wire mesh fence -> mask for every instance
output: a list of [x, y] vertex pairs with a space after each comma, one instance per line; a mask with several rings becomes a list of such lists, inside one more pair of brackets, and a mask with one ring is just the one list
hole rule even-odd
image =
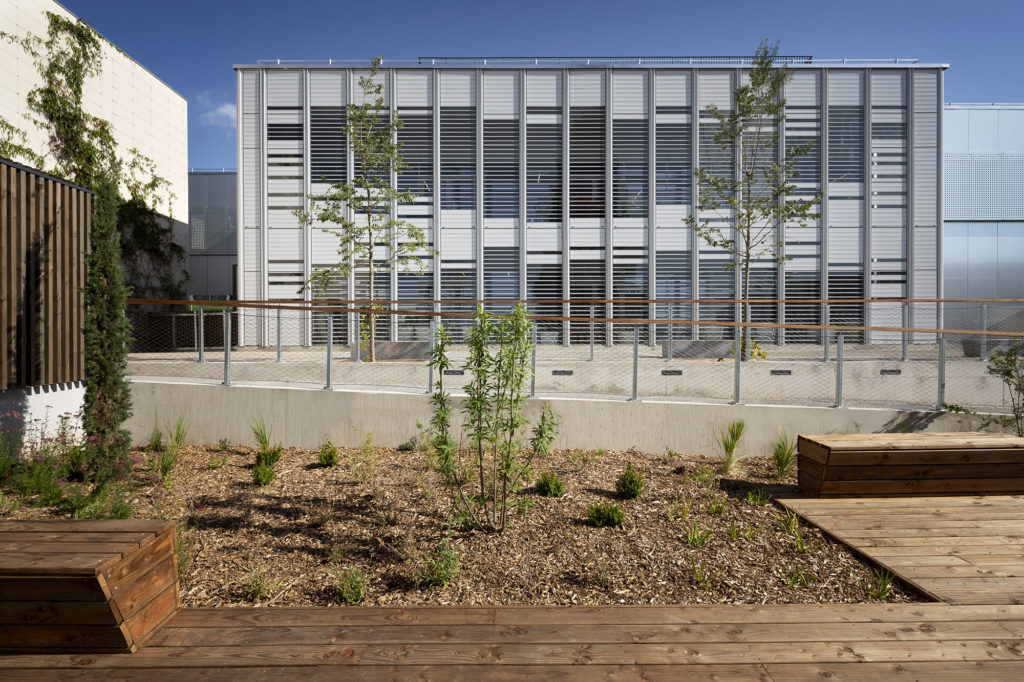
[[[776, 301], [782, 320], [794, 306], [803, 314], [813, 306], [821, 316], [796, 323], [776, 323], [763, 311], [743, 323], [743, 301], [714, 301], [723, 311], [730, 304], [736, 312], [731, 321], [716, 308], [714, 319], [700, 319], [700, 301], [525, 301], [535, 325], [530, 391], [533, 395], [614, 399], [917, 409], [960, 409], [1001, 414], [1010, 411], [1009, 395], [1001, 381], [988, 373], [985, 360], [1024, 331], [1024, 301]], [[199, 380], [218, 383], [338, 389], [427, 392], [435, 377], [428, 360], [436, 326], [442, 324], [453, 333], [452, 367], [445, 378], [446, 389], [458, 395], [470, 377], [462, 368], [468, 355], [463, 336], [474, 320], [469, 304], [456, 310], [437, 301], [377, 302], [372, 308], [367, 301], [283, 302], [135, 302], [128, 309], [135, 331], [128, 367], [133, 376]], [[622, 309], [634, 315], [651, 310], [653, 317], [604, 317]], [[479, 302], [494, 310], [508, 311], [511, 301]], [[559, 303], [571, 316], [550, 315]], [[367, 336], [373, 319], [373, 362]]]

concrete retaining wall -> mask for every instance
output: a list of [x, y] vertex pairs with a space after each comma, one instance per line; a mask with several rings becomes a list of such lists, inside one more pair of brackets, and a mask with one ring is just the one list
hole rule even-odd
[[[189, 429], [188, 442], [215, 443], [223, 437], [240, 444], [253, 444], [250, 423], [260, 416], [272, 430], [272, 439], [288, 446], [315, 448], [328, 436], [336, 445], [359, 446], [371, 431], [378, 445], [395, 447], [418, 434], [417, 422], [426, 426], [430, 417], [429, 397], [425, 394], [316, 390], [283, 387], [225, 386], [213, 383], [136, 380], [132, 383], [134, 414], [127, 424], [138, 445], [146, 441], [156, 418], [162, 426], [184, 415]], [[828, 408], [645, 401], [631, 402], [620, 400], [548, 398], [528, 401], [527, 416], [534, 420], [543, 402], [549, 402], [562, 421], [556, 447], [623, 450], [633, 447], [645, 452], [664, 452], [667, 447], [682, 453], [715, 453], [714, 430], [735, 418], [746, 421], [746, 433], [740, 448], [740, 455], [767, 455], [778, 432], [784, 429], [791, 437], [799, 433], [845, 432], [876, 432], [890, 430], [962, 431], [979, 429], [986, 423], [983, 417], [931, 412], [906, 412], [886, 409]]]

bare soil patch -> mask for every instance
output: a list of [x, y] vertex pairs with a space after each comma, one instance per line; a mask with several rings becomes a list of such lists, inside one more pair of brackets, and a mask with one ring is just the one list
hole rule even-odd
[[[717, 471], [717, 460], [700, 456], [666, 456], [631, 452], [557, 451], [535, 465], [536, 472], [555, 471], [567, 487], [563, 498], [540, 497], [532, 487], [515, 493], [517, 510], [504, 534], [487, 534], [455, 527], [447, 494], [422, 452], [339, 447], [340, 463], [331, 468], [320, 467], [316, 450], [287, 449], [275, 467], [276, 478], [264, 488], [253, 487], [252, 470], [256, 451], [246, 447], [184, 446], [168, 486], [151, 477], [144, 464], [136, 465], [135, 517], [179, 519], [182, 601], [186, 606], [225, 606], [243, 604], [247, 585], [255, 576], [264, 580], [268, 590], [256, 603], [284, 606], [322, 606], [338, 603], [336, 572], [352, 567], [368, 575], [365, 605], [574, 605], [724, 603], [842, 603], [866, 601], [870, 567], [845, 547], [803, 523], [798, 527], [809, 551], [799, 552], [794, 534], [782, 528], [780, 507], [747, 501], [749, 490], [792, 491], [794, 480], [775, 482], [768, 458], [744, 459], [713, 488], [700, 484], [701, 472]], [[460, 568], [454, 581], [443, 588], [416, 585], [416, 568], [447, 533], [459, 552]], [[587, 509], [595, 502], [618, 502], [626, 516], [623, 526], [597, 528], [586, 524]], [[646, 489], [637, 500], [617, 500], [614, 482], [629, 462], [643, 473]], [[67, 514], [58, 509], [21, 506], [4, 518], [51, 518]], [[914, 601], [917, 597], [896, 585], [888, 601]], [[711, 531], [706, 545], [692, 547], [687, 538], [699, 531]], [[788, 585], [797, 573], [805, 579]], [[725, 503], [719, 514], [711, 509]]]

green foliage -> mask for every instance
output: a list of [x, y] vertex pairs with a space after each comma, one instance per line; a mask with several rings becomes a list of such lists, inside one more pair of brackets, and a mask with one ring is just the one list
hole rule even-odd
[[185, 421], [184, 416], [179, 416], [173, 427], [168, 429], [169, 439], [168, 448], [172, 450], [176, 457], [180, 450], [183, 445], [188, 432], [188, 428]]
[[1024, 436], [1024, 337], [1013, 337], [1009, 342], [1007, 348], [996, 350], [989, 359], [987, 365], [988, 373], [1001, 379], [1007, 388], [1007, 392], [1010, 398], [1012, 411], [1012, 424], [1018, 436]]
[[98, 487], [85, 499], [84, 504], [73, 504], [73, 518], [80, 519], [130, 519], [134, 512], [134, 506], [132, 501], [130, 488], [124, 484], [111, 482]]
[[250, 566], [247, 574], [242, 584], [242, 597], [245, 601], [252, 602], [256, 602], [268, 599], [271, 595], [276, 583], [269, 578], [266, 574], [260, 571], [253, 566]]
[[716, 489], [720, 483], [717, 474], [709, 466], [700, 466], [690, 479], [699, 487], [711, 490]]
[[625, 514], [618, 505], [612, 502], [594, 503], [587, 511], [587, 517], [590, 524], [596, 527], [613, 526], [619, 526], [623, 524], [625, 520]]
[[536, 489], [539, 495], [549, 497], [561, 497], [565, 492], [565, 486], [556, 473], [552, 472], [545, 472], [540, 475], [536, 483]]
[[[338, 239], [338, 262], [332, 266], [315, 270], [306, 285], [325, 290], [332, 278], [347, 278], [351, 272], [368, 273], [369, 310], [377, 310], [375, 280], [377, 274], [385, 275], [397, 270], [424, 270], [423, 256], [432, 253], [423, 230], [410, 222], [393, 218], [392, 204], [411, 204], [415, 202], [415, 193], [398, 190], [390, 179], [407, 168], [397, 136], [404, 124], [385, 102], [382, 83], [378, 76], [382, 57], [374, 58], [369, 73], [359, 77], [357, 92], [362, 91], [362, 102], [347, 104], [345, 132], [355, 163], [356, 173], [351, 181], [332, 184], [325, 193], [309, 195], [310, 212], [297, 211], [302, 224], [319, 227]], [[375, 361], [375, 331], [377, 314], [367, 314], [365, 336], [369, 362]]]
[[524, 306], [517, 304], [510, 313], [499, 318], [478, 307], [476, 322], [468, 331], [466, 341], [468, 355], [464, 367], [471, 375], [463, 405], [464, 431], [469, 439], [470, 461], [464, 469], [458, 461], [450, 433], [451, 415], [443, 383], [444, 371], [451, 364], [446, 351], [450, 341], [442, 326], [438, 331], [431, 361], [439, 375], [433, 398], [434, 412], [431, 422], [433, 448], [438, 468], [456, 504], [477, 529], [487, 532], [502, 532], [506, 526], [510, 505], [508, 496], [533, 478], [532, 465], [534, 458], [546, 456], [557, 434], [558, 419], [548, 404], [542, 407], [540, 418], [533, 428], [529, 448], [523, 448], [524, 429], [529, 425], [522, 411], [527, 398], [523, 390], [529, 375], [532, 326]]
[[59, 482], [63, 475], [59, 458], [55, 454], [41, 453], [22, 461], [11, 470], [11, 485], [22, 497], [30, 500], [34, 506], [49, 506], [57, 504], [63, 499], [64, 495]]
[[158, 420], [154, 416], [154, 424], [148, 441], [145, 447], [147, 451], [155, 453], [164, 450], [163, 433], [159, 426]]
[[416, 585], [439, 586], [446, 586], [455, 579], [459, 566], [459, 555], [450, 538], [446, 536], [438, 544], [428, 555], [418, 568], [415, 575]]
[[258, 487], [263, 487], [272, 482], [275, 476], [275, 473], [271, 465], [263, 463], [257, 463], [253, 470], [253, 482]]
[[791, 534], [797, 531], [799, 526], [799, 516], [793, 510], [787, 509], [780, 514], [780, 526], [783, 531]]
[[866, 595], [873, 600], [882, 600], [887, 598], [891, 595], [895, 579], [894, 575], [888, 571], [883, 569], [871, 569], [868, 579], [862, 585]]
[[665, 515], [670, 522], [676, 523], [684, 520], [688, 517], [690, 509], [690, 504], [689, 500], [684, 500], [681, 504], [677, 497]]
[[230, 440], [226, 438], [221, 438], [218, 442], [218, 448], [220, 452], [225, 452], [229, 449], [230, 445]]
[[338, 453], [337, 449], [329, 439], [326, 438], [319, 451], [319, 462], [322, 467], [333, 467], [337, 465], [338, 461]]
[[781, 431], [777, 436], [773, 444], [772, 455], [777, 480], [781, 480], [790, 475], [796, 462], [797, 441], [788, 439], [785, 431]]
[[349, 470], [351, 475], [361, 484], [366, 485], [372, 482], [376, 473], [377, 463], [377, 450], [373, 444], [373, 433], [369, 432], [362, 446], [355, 452], [350, 455], [350, 461]]
[[[747, 79], [733, 90], [733, 107], [726, 113], [711, 104], [706, 111], [715, 120], [713, 140], [729, 158], [736, 158], [737, 170], [719, 174], [706, 168], [695, 168], [694, 178], [698, 191], [698, 204], [686, 220], [704, 242], [733, 256], [726, 268], [741, 268], [742, 299], [750, 299], [750, 267], [752, 262], [770, 259], [780, 263], [786, 260], [776, 225], [802, 226], [819, 216], [812, 211], [821, 200], [822, 191], [811, 197], [800, 195], [793, 180], [799, 175], [795, 167], [798, 158], [811, 152], [814, 142], [785, 147], [779, 161], [779, 149], [785, 116], [784, 87], [792, 76], [791, 69], [773, 64], [779, 47], [764, 41], [758, 47]], [[746, 360], [746, 329], [740, 339], [743, 356]], [[743, 321], [748, 322], [748, 307], [743, 305]]]
[[745, 422], [741, 420], [736, 420], [731, 422], [723, 428], [719, 429], [716, 434], [716, 439], [722, 451], [722, 460], [720, 465], [722, 473], [729, 474], [734, 467], [737, 460], [736, 452], [743, 435], [745, 428]]
[[264, 450], [259, 450], [256, 455], [256, 464], [271, 467], [275, 466], [282, 456], [283, 449], [280, 443], [278, 443], [268, 449]]
[[686, 544], [692, 548], [700, 548], [704, 546], [710, 541], [713, 536], [713, 530], [709, 528], [703, 528], [695, 522], [687, 526], [686, 535]]
[[19, 506], [19, 501], [9, 498], [0, 490], [0, 517], [4, 516], [16, 510]]
[[715, 515], [722, 515], [728, 507], [728, 500], [724, 497], [716, 495], [709, 499], [708, 508], [709, 513]]
[[226, 463], [227, 459], [226, 453], [219, 457], [210, 457], [207, 462], [206, 466], [207, 470], [217, 470]]
[[645, 486], [641, 472], [633, 468], [630, 462], [626, 469], [618, 478], [616, 482], [616, 492], [618, 496], [624, 499], [636, 499], [643, 491]]
[[783, 579], [789, 588], [801, 587], [808, 588], [813, 587], [817, 580], [817, 576], [812, 572], [802, 567], [796, 567], [787, 574], [783, 575]]
[[746, 497], [747, 503], [756, 506], [766, 506], [771, 502], [772, 498], [770, 494], [762, 488], [748, 491]]
[[594, 564], [594, 576], [595, 580], [599, 586], [606, 590], [610, 588], [612, 584], [611, 575], [607, 562], [602, 558], [598, 558]]
[[762, 526], [760, 525], [756, 525], [754, 526], [748, 526], [744, 528], [741, 534], [744, 539], [749, 541], [754, 539], [757, 533], [761, 530]]
[[713, 585], [716, 575], [712, 568], [703, 562], [699, 562], [692, 554], [690, 557], [691, 566], [695, 582], [707, 592], [713, 593]]
[[794, 547], [799, 554], [808, 554], [813, 550], [813, 546], [811, 544], [800, 531], [799, 527], [796, 527], [792, 533], [794, 540]]
[[267, 428], [262, 418], [257, 418], [250, 425], [259, 450], [266, 451], [270, 449], [270, 435], [271, 431]]
[[515, 510], [518, 516], [525, 518], [528, 515], [529, 511], [533, 509], [536, 504], [534, 500], [528, 497], [521, 497], [516, 499], [512, 506]]
[[90, 442], [90, 474], [101, 481], [125, 475], [129, 469], [128, 434], [121, 424], [131, 415], [130, 386], [126, 376], [127, 358], [132, 332], [124, 310], [128, 293], [123, 280], [116, 223], [117, 197], [116, 173], [109, 167], [94, 177], [96, 193], [89, 253], [86, 258], [85, 311], [84, 329], [85, 345], [85, 394], [83, 406], [83, 423]]
[[339, 599], [343, 604], [352, 605], [360, 604], [364, 601], [369, 580], [367, 574], [351, 566], [344, 570], [338, 570], [334, 571], [335, 581], [335, 589]]

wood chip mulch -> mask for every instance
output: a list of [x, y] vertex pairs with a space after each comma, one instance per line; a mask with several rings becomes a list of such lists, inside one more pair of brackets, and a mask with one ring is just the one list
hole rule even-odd
[[[536, 472], [555, 471], [567, 487], [563, 498], [541, 497], [530, 487], [511, 496], [522, 510], [512, 513], [504, 534], [453, 529], [450, 499], [422, 452], [385, 449], [339, 448], [340, 462], [333, 468], [320, 467], [316, 450], [287, 449], [275, 468], [276, 478], [264, 488], [254, 488], [251, 474], [256, 451], [247, 447], [186, 446], [181, 450], [169, 487], [149, 476], [144, 463], [137, 464], [136, 518], [179, 519], [179, 558], [182, 570], [182, 603], [187, 606], [243, 605], [247, 583], [259, 576], [268, 588], [258, 604], [280, 606], [323, 606], [339, 603], [336, 586], [338, 570], [353, 567], [369, 576], [364, 605], [525, 605], [850, 603], [868, 601], [864, 586], [871, 578], [870, 567], [844, 546], [804, 523], [799, 528], [811, 551], [799, 553], [793, 535], [781, 528], [782, 509], [770, 502], [762, 507], [747, 501], [747, 491], [794, 492], [794, 478], [776, 482], [769, 458], [745, 458], [712, 489], [698, 483], [698, 471], [717, 470], [718, 460], [709, 457], [597, 451], [556, 451], [535, 465]], [[446, 587], [417, 586], [416, 569], [447, 532], [461, 557], [457, 578]], [[586, 523], [586, 511], [594, 502], [615, 500], [627, 515], [619, 528], [595, 528]], [[617, 500], [614, 482], [629, 462], [641, 471], [647, 488], [637, 500]], [[5, 518], [53, 518], [59, 510], [22, 506]], [[689, 528], [712, 530], [711, 539], [701, 548], [687, 545]], [[887, 602], [916, 601], [917, 597], [897, 584]], [[787, 578], [799, 572], [808, 578], [807, 585], [787, 586]], [[727, 503], [722, 514], [712, 513], [709, 506], [717, 498]], [[730, 537], [730, 526], [738, 532], [756, 530], [750, 539]]]

